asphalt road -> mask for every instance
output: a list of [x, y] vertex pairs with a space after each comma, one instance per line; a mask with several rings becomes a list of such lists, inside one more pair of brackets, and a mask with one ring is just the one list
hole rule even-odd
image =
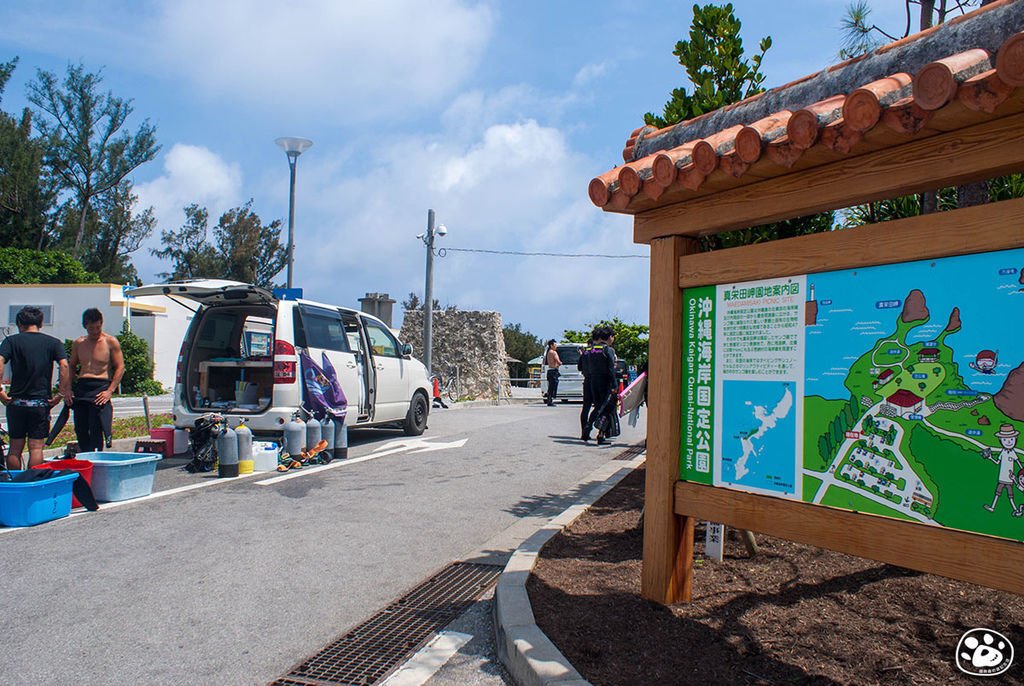
[[156, 473], [157, 496], [25, 529], [0, 529], [0, 574], [4, 580], [0, 617], [0, 684], [260, 684], [269, 682], [451, 561], [504, 556], [517, 544], [523, 518], [560, 512], [564, 495], [596, 467], [644, 437], [644, 426], [624, 431], [611, 447], [578, 442], [578, 405], [534, 405], [435, 410], [422, 440], [409, 442], [400, 432], [383, 430], [351, 432], [349, 460], [319, 471], [307, 469], [286, 480], [272, 481], [274, 473], [229, 481], [187, 473], [169, 464]]

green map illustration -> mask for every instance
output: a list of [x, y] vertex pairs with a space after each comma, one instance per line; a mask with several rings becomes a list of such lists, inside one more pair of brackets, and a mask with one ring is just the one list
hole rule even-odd
[[[804, 501], [1024, 541], [1024, 328], [1024, 249], [949, 258], [795, 277], [800, 282], [803, 344], [800, 369], [785, 368], [774, 378], [748, 360], [778, 356], [780, 334], [774, 331], [741, 337], [761, 349], [739, 346], [747, 364], [734, 364], [737, 334], [730, 321], [761, 322], [766, 303], [786, 301], [760, 297], [773, 291], [770, 282], [755, 290], [750, 283], [688, 290], [683, 295], [714, 297], [714, 311], [703, 317], [713, 319], [710, 392], [699, 393], [707, 375], [701, 371], [703, 341], [689, 321], [699, 310], [684, 311], [684, 384], [681, 469], [683, 479], [783, 497], [778, 477], [794, 453], [778, 435], [743, 433], [754, 409], [770, 419], [771, 400], [754, 398], [757, 384], [792, 382], [802, 411], [801, 421], [772, 425], [773, 430], [799, 431], [797, 465], [802, 464], [802, 495]], [[758, 319], [736, 320], [742, 307], [757, 308]], [[746, 464], [771, 466], [768, 480]], [[705, 467], [700, 447], [714, 445]], [[746, 456], [741, 469], [735, 469], [739, 455]], [[700, 426], [710, 426], [706, 443]], [[702, 400], [711, 400], [706, 416]]]

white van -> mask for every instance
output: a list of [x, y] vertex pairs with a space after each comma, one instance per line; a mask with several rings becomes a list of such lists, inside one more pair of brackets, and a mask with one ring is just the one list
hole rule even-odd
[[[562, 364], [559, 370], [560, 374], [557, 392], [557, 398], [566, 403], [569, 399], [583, 399], [583, 376], [577, 368], [582, 350], [586, 348], [585, 344], [569, 343], [557, 344], [556, 349]], [[546, 349], [545, 350], [541, 371], [541, 392], [542, 398], [546, 399], [548, 384], [547, 380]]]
[[180, 302], [191, 301], [199, 305], [182, 343], [178, 359], [172, 411], [176, 428], [192, 427], [196, 418], [207, 412], [215, 411], [233, 420], [243, 420], [256, 435], [280, 435], [283, 427], [302, 406], [303, 388], [298, 351], [304, 349], [318, 366], [325, 352], [335, 370], [349, 404], [346, 423], [350, 426], [400, 425], [408, 435], [419, 435], [426, 429], [431, 388], [423, 364], [411, 357], [411, 346], [400, 343], [387, 326], [377, 318], [352, 309], [305, 300], [277, 300], [270, 291], [249, 284], [220, 280], [198, 280], [144, 286], [128, 291], [129, 296], [169, 295]]

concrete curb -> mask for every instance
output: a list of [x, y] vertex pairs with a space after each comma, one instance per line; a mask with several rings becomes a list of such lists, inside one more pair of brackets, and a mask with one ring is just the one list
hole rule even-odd
[[[134, 452], [136, 442], [142, 440], [149, 440], [149, 436], [139, 436], [112, 440], [110, 450], [116, 452]], [[56, 457], [64, 454], [64, 446], [57, 448], [49, 448], [44, 450], [44, 458]]]
[[590, 686], [565, 657], [536, 624], [529, 597], [525, 586], [542, 548], [552, 537], [587, 511], [589, 507], [647, 459], [645, 453], [629, 461], [610, 460], [585, 478], [582, 483], [593, 482], [592, 486], [581, 493], [574, 503], [524, 541], [511, 556], [496, 585], [493, 605], [496, 647], [499, 657], [517, 686]]

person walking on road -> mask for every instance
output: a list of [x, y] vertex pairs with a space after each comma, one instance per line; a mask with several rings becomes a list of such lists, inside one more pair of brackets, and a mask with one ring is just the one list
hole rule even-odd
[[547, 349], [545, 353], [545, 363], [547, 367], [547, 396], [546, 403], [549, 407], [554, 405], [554, 401], [557, 396], [557, 392], [560, 374], [559, 369], [562, 363], [558, 354], [555, 340], [552, 339], [547, 342]]
[[88, 334], [75, 340], [72, 347], [70, 367], [76, 378], [73, 395], [74, 423], [79, 452], [90, 452], [110, 447], [113, 415], [112, 395], [119, 385], [124, 373], [123, 356], [118, 338], [104, 332], [102, 312], [95, 308], [89, 308], [82, 313], [82, 324]]
[[[43, 444], [49, 433], [51, 409], [63, 400], [66, 404], [71, 402], [70, 376], [67, 356], [61, 341], [40, 331], [45, 317], [39, 308], [25, 305], [15, 317], [19, 333], [6, 337], [0, 344], [0, 377], [6, 364], [11, 366], [11, 391], [9, 395], [0, 385], [0, 402], [5, 405], [10, 443], [6, 464], [9, 469], [25, 469], [43, 463]], [[51, 398], [53, 366], [58, 363], [60, 392]], [[29, 456], [28, 465], [23, 464], [22, 453], [27, 440]]]
[[[581, 441], [590, 441], [590, 433], [596, 422], [603, 412], [607, 412], [607, 400], [615, 385], [614, 369], [615, 365], [615, 354], [612, 345], [614, 338], [614, 331], [608, 326], [599, 326], [594, 329], [591, 339], [591, 343], [581, 354], [578, 368], [584, 377], [583, 388], [583, 406], [581, 410]], [[599, 430], [598, 444], [606, 444], [606, 436]]]

